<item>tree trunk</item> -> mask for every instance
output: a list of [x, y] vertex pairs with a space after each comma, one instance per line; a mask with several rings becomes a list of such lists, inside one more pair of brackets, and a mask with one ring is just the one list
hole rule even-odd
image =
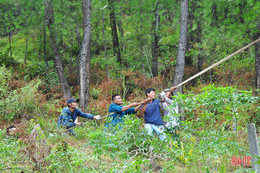
[[9, 32], [9, 39], [10, 51], [10, 56], [12, 56], [12, 51], [11, 38], [11, 32]]
[[202, 51], [201, 44], [201, 38], [202, 34], [200, 33], [202, 33], [201, 28], [201, 23], [199, 20], [197, 24], [198, 25], [197, 34], [196, 33], [197, 37], [197, 43], [200, 45], [198, 57], [198, 72], [202, 71], [203, 61]]
[[[120, 42], [121, 50], [120, 48], [121, 54], [125, 48], [124, 47], [125, 43], [124, 42], [124, 32], [122, 24], [121, 18], [117, 18], [117, 24], [120, 34], [120, 40], [119, 38]], [[124, 14], [120, 14], [120, 13], [115, 16], [121, 16]], [[121, 9], [120, 7], [120, 11], [121, 13]]]
[[106, 63], [106, 67], [108, 79], [110, 82], [110, 76], [109, 72], [108, 63], [107, 64], [108, 61], [107, 56], [106, 41], [105, 33], [104, 29], [105, 31], [104, 26], [104, 19], [103, 8], [102, 11], [102, 28], [104, 43], [104, 48]]
[[142, 65], [143, 73], [143, 77], [144, 83], [146, 79], [145, 76], [146, 76], [145, 73], [145, 65], [144, 54], [143, 50], [144, 52], [144, 48], [143, 33], [143, 25], [142, 10], [142, 0], [140, 0], [140, 11], [141, 25], [141, 32], [140, 30], [141, 35], [140, 38], [141, 36], [140, 41], [141, 55]]
[[218, 27], [218, 22], [217, 7], [215, 1], [213, 1], [213, 5], [211, 10], [212, 18], [211, 26], [219, 28]]
[[[197, 63], [198, 68], [198, 72], [202, 71], [203, 61], [204, 57], [203, 59], [201, 44], [203, 43], [201, 43], [202, 37], [201, 39], [202, 35], [201, 19], [200, 17], [196, 17], [197, 21], [197, 27], [195, 35], [196, 35], [196, 42], [200, 45], [198, 57], [198, 65]], [[200, 9], [202, 8], [198, 5], [196, 9], [196, 11], [202, 10]]]
[[[77, 85], [80, 85], [80, 63], [81, 49], [82, 45], [81, 47], [81, 38], [78, 25], [79, 25], [78, 23], [78, 19], [76, 16], [76, 25], [75, 28], [76, 40], [78, 44], [78, 46], [80, 49], [80, 50], [77, 56]], [[77, 17], [78, 16], [77, 9], [76, 11], [76, 15]], [[84, 20], [83, 19], [83, 24], [84, 24]], [[86, 25], [82, 25], [84, 26]], [[82, 4], [83, 6], [83, 3]]]
[[45, 24], [43, 27], [44, 31], [43, 29], [44, 34], [44, 38], [43, 42], [44, 46], [44, 51], [43, 49], [45, 63], [46, 64], [46, 68], [47, 70], [48, 63], [46, 49], [46, 31]]
[[70, 77], [72, 74], [73, 66], [72, 62], [73, 56], [73, 45], [74, 47], [73, 42], [73, 29], [71, 29], [71, 48], [70, 61], [69, 69], [70, 73]]
[[[184, 74], [185, 64], [185, 57], [187, 42], [187, 37], [188, 19], [188, 15], [189, 1], [187, 0], [181, 0], [181, 12], [180, 27], [180, 31], [178, 47], [177, 60], [176, 64], [174, 82], [174, 86], [175, 86], [182, 82]], [[183, 93], [183, 91], [182, 87], [180, 87], [176, 89], [176, 92]]]
[[89, 83], [90, 77], [90, 53], [91, 47], [90, 43], [91, 33], [91, 0], [84, 0], [82, 1], [86, 1], [82, 3], [86, 6], [83, 6], [83, 18], [87, 20], [84, 23], [84, 30], [82, 46], [81, 52], [80, 67], [80, 108], [85, 112], [88, 106], [89, 94], [89, 87], [90, 81]]
[[120, 50], [118, 38], [117, 29], [115, 13], [115, 11], [113, 1], [115, 0], [108, 0], [110, 12], [110, 21], [112, 37], [113, 42], [113, 46], [114, 56], [117, 56], [117, 62], [121, 63], [119, 64], [121, 65], [122, 63]]
[[26, 36], [26, 47], [25, 51], [24, 64], [25, 66], [27, 63], [27, 52], [28, 42], [28, 38]]
[[157, 67], [158, 57], [159, 46], [158, 44], [159, 40], [159, 36], [158, 32], [159, 28], [159, 1], [157, 0], [155, 12], [155, 21], [153, 25], [154, 31], [154, 39], [152, 47], [152, 72], [153, 76], [156, 76], [158, 73], [158, 65]]
[[[41, 38], [42, 30], [40, 30], [40, 32], [38, 36], [39, 44], [38, 57], [39, 55], [39, 63], [41, 61], [42, 49], [41, 51], [42, 42]], [[37, 66], [38, 66], [38, 65], [37, 64]]]
[[50, 34], [51, 42], [51, 46], [53, 50], [55, 59], [55, 68], [56, 68], [60, 83], [62, 87], [63, 91], [64, 98], [67, 99], [71, 97], [70, 87], [69, 86], [66, 78], [64, 74], [64, 70], [62, 65], [61, 56], [59, 50], [59, 49], [56, 38], [57, 38], [57, 34], [55, 29], [54, 26], [54, 16], [52, 2], [51, 0], [45, 0], [45, 15], [46, 21]]
[[[192, 31], [193, 26], [195, 22], [193, 21], [195, 21], [195, 17], [196, 3], [194, 1], [196, 0], [192, 0], [190, 4], [191, 4], [191, 5], [188, 18], [188, 28], [187, 45], [187, 50], [185, 51], [190, 51], [192, 48], [193, 43], [194, 45], [195, 40], [196, 30], [194, 30]], [[185, 64], [188, 65], [192, 65], [193, 63], [192, 59], [192, 55], [185, 57]]]
[[[255, 49], [255, 65], [256, 81], [256, 89], [260, 89], [260, 42], [258, 42], [257, 44], [256, 42]], [[260, 38], [260, 33], [259, 31], [255, 36], [255, 40], [259, 38]], [[260, 24], [258, 24], [258, 31], [260, 30]], [[259, 95], [259, 92], [258, 93]]]

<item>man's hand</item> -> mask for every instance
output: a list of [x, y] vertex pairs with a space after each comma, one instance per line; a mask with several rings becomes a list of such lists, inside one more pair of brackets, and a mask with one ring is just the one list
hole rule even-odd
[[174, 85], [171, 89], [171, 92], [175, 91], [177, 89]]
[[158, 97], [160, 102], [165, 102], [167, 96], [166, 95], [164, 91], [163, 91], [157, 95], [160, 95]]
[[139, 104], [135, 102], [130, 105], [133, 107], [135, 107], [139, 105]]
[[148, 98], [146, 99], [141, 103], [146, 104], [155, 98]]
[[101, 120], [101, 115], [97, 115], [92, 118], [96, 120]]
[[82, 124], [79, 122], [74, 123], [77, 125], [75, 126], [80, 126]]

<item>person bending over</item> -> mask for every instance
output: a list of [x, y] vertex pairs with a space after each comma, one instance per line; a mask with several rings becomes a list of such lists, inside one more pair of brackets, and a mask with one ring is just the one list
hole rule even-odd
[[75, 121], [78, 116], [90, 119], [94, 119], [98, 120], [102, 118], [101, 117], [100, 115], [95, 116], [91, 114], [81, 112], [81, 111], [77, 109], [78, 105], [77, 102], [79, 102], [79, 99], [70, 98], [67, 102], [67, 106], [69, 107], [63, 108], [63, 109], [61, 114], [58, 120], [57, 124], [58, 128], [65, 128], [66, 130], [66, 134], [67, 132], [70, 134], [75, 135], [74, 131], [72, 128], [76, 126], [78, 126], [82, 123], [75, 122]]

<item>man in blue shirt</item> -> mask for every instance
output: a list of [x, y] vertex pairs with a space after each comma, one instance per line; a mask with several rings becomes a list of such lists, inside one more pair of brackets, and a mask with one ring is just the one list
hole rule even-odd
[[[125, 115], [130, 114], [136, 114], [137, 111], [141, 108], [141, 104], [137, 103], [132, 103], [126, 106], [123, 105], [122, 99], [120, 95], [118, 94], [116, 94], [112, 96], [112, 102], [113, 102], [109, 107], [109, 113], [115, 113], [109, 116], [112, 118], [111, 122], [106, 124], [105, 126], [108, 127], [115, 126], [119, 123], [123, 122], [123, 119]], [[138, 106], [135, 108], [133, 107]]]
[[79, 99], [70, 98], [67, 102], [68, 107], [67, 107], [63, 109], [61, 114], [58, 120], [58, 122], [57, 124], [58, 128], [63, 127], [67, 129], [68, 129], [69, 134], [75, 135], [74, 134], [74, 130], [70, 128], [77, 126], [78, 126], [82, 123], [75, 122], [75, 121], [78, 116], [90, 119], [94, 119], [98, 120], [102, 118], [101, 117], [100, 115], [95, 116], [87, 113], [84, 113], [77, 109], [78, 105], [77, 102], [79, 102]]
[[159, 99], [154, 100], [156, 94], [154, 89], [152, 88], [148, 88], [145, 93], [148, 99], [151, 99], [148, 103], [144, 104], [144, 105], [141, 109], [141, 114], [144, 114], [145, 124], [145, 128], [150, 136], [153, 136], [153, 132], [156, 132], [160, 139], [160, 140], [164, 141], [166, 139], [166, 135], [164, 133], [164, 129], [162, 117], [160, 113]]

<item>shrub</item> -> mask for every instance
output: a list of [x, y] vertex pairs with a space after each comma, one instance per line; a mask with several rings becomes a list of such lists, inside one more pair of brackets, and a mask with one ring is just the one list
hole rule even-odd
[[10, 88], [9, 89], [10, 84], [9, 83], [11, 79], [11, 72], [6, 69], [5, 67], [1, 67], [0, 70], [0, 84], [1, 82], [0, 90], [0, 94], [1, 98], [0, 103], [0, 114], [2, 119], [9, 122], [13, 120], [15, 118], [29, 118], [33, 115], [37, 114], [38, 113], [40, 109], [45, 108], [40, 105], [40, 100], [42, 99], [42, 95], [38, 91], [38, 86], [39, 86], [41, 82], [40, 80], [36, 80], [32, 81], [24, 86], [24, 87], [16, 89], [17, 90], [9, 90]]

